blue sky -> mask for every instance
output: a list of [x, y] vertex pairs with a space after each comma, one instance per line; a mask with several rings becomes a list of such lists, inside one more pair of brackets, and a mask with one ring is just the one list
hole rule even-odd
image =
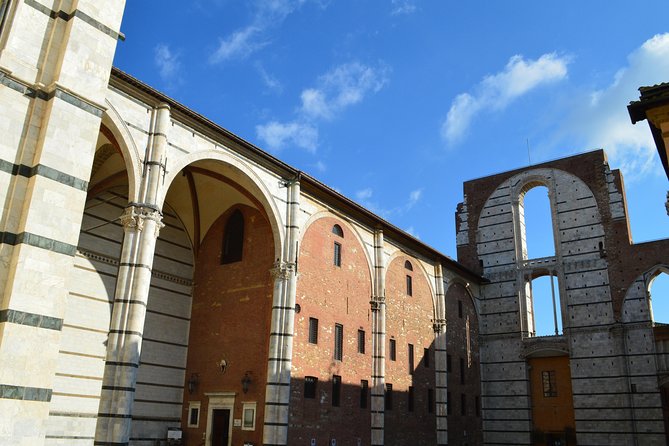
[[462, 181], [528, 165], [528, 145], [532, 164], [599, 148], [607, 150], [611, 167], [623, 170], [634, 242], [668, 237], [669, 220], [663, 207], [668, 186], [645, 122], [632, 126], [625, 105], [638, 97], [637, 87], [669, 80], [669, 1], [647, 0], [640, 10], [637, 2], [617, 0], [542, 2], [526, 0], [513, 2], [386, 0], [196, 0], [188, 2], [129, 0], [121, 29], [128, 39], [118, 45], [115, 65], [292, 165], [307, 172], [444, 253], [456, 257], [454, 212], [462, 197]]

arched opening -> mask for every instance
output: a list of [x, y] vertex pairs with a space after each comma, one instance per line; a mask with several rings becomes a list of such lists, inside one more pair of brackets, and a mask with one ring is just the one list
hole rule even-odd
[[669, 325], [669, 272], [665, 271], [662, 271], [652, 278], [649, 284], [649, 288], [648, 292], [652, 314], [652, 318], [654, 325]]
[[522, 238], [523, 256], [524, 259], [534, 259], [555, 256], [555, 247], [552, 214], [548, 187], [541, 185], [531, 185], [529, 189], [525, 191], [520, 202], [519, 211], [520, 222]]
[[555, 336], [563, 334], [562, 316], [560, 298], [558, 277], [549, 273], [532, 279], [530, 283], [530, 292], [532, 307], [533, 330], [535, 336]]

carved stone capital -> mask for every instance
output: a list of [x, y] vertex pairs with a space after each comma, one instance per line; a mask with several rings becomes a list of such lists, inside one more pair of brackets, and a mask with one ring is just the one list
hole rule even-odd
[[294, 263], [279, 261], [275, 262], [273, 267], [270, 271], [274, 280], [282, 280], [286, 281], [290, 279], [294, 275], [296, 270]]
[[155, 237], [158, 237], [160, 229], [165, 226], [162, 222], [162, 213], [156, 209], [140, 206], [131, 205], [127, 207], [122, 215], [121, 214], [120, 220], [125, 230], [132, 230], [143, 231], [147, 220], [155, 221]]

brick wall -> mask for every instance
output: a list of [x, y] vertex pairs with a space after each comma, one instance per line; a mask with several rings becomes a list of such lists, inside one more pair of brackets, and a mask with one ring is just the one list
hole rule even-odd
[[[255, 209], [240, 205], [232, 208], [222, 215], [210, 228], [201, 244], [196, 263], [194, 293], [191, 320], [187, 366], [185, 373], [186, 383], [193, 372], [199, 375], [199, 384], [193, 393], [184, 392], [184, 410], [182, 421], [187, 445], [199, 445], [205, 431], [208, 407], [206, 392], [236, 392], [234, 412], [231, 416], [235, 419], [242, 419], [242, 402], [257, 402], [256, 426], [255, 431], [244, 431], [239, 427], [233, 427], [235, 442], [251, 441], [257, 444], [262, 444], [262, 433], [269, 332], [273, 287], [270, 273], [273, 263], [273, 244], [271, 228], [267, 220]], [[242, 261], [223, 265], [220, 264], [223, 233], [228, 218], [235, 209], [241, 210], [245, 223]], [[201, 401], [200, 423], [198, 428], [187, 428], [187, 408], [191, 401]], [[241, 380], [248, 370], [252, 380], [247, 394], [242, 392]], [[216, 364], [223, 358], [229, 364], [223, 374]]]

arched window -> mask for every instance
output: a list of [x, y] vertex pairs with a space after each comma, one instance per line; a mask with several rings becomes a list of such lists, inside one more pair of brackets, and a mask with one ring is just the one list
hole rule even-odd
[[408, 271], [413, 271], [413, 268], [411, 262], [407, 260], [404, 265], [405, 269], [410, 270]]
[[528, 190], [524, 195], [519, 204], [519, 213], [521, 229], [521, 234], [524, 259], [534, 259], [555, 256], [555, 247], [552, 216], [548, 187], [542, 186], [535, 186]]
[[[410, 274], [406, 274], [406, 293], [409, 297], [413, 295], [413, 290], [412, 277]], [[405, 269], [409, 271], [413, 272], [413, 268], [411, 262], [407, 260], [404, 265]]]
[[649, 286], [649, 296], [652, 314], [652, 319], [655, 324], [669, 324], [669, 273], [665, 272], [661, 272], [652, 279], [651, 280]]
[[336, 224], [332, 227], [332, 233], [340, 237], [344, 237], [343, 231], [340, 225]]
[[533, 330], [536, 336], [548, 336], [561, 335], [563, 331], [558, 278], [552, 275], [546, 275], [532, 280], [530, 284], [530, 292], [532, 305], [533, 325]]
[[224, 233], [221, 260], [221, 264], [227, 264], [242, 261], [244, 232], [244, 219], [241, 211], [237, 208], [229, 218], [226, 224]]

